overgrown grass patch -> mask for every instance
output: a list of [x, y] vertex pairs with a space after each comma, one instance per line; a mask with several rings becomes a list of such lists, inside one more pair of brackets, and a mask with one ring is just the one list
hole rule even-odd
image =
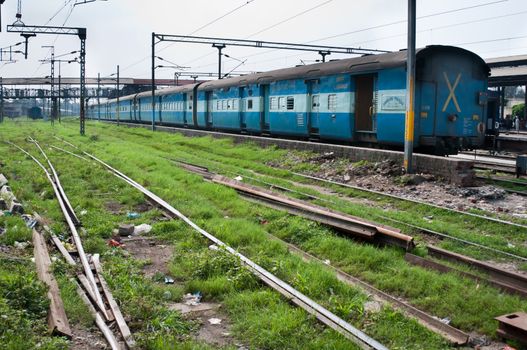
[[[359, 291], [340, 282], [320, 264], [308, 264], [288, 252], [285, 246], [268, 238], [268, 233], [274, 234], [390, 292], [407, 299], [412, 303], [440, 317], [451, 317], [452, 324], [469, 331], [480, 331], [493, 336], [495, 327], [492, 313], [526, 308], [524, 301], [503, 295], [491, 288], [472, 284], [454, 275], [443, 276], [405, 264], [401, 250], [390, 248], [382, 249], [341, 237], [317, 224], [244, 201], [232, 190], [203, 181], [199, 176], [181, 170], [165, 158], [208, 159], [225, 172], [254, 171], [265, 175], [268, 182], [283, 176], [283, 184], [306, 191], [287, 181], [302, 181], [282, 169], [270, 168], [266, 163], [282, 159], [286, 151], [269, 148], [263, 150], [253, 145], [235, 145], [230, 141], [162, 134], [156, 137], [148, 131], [88, 123], [88, 129], [96, 131], [98, 137], [94, 140], [78, 137], [76, 126], [67, 124], [53, 129], [57, 134], [83, 147], [122, 171], [168, 201], [202, 227], [274, 273], [318, 302], [392, 348], [408, 348], [409, 341], [415, 349], [443, 349], [449, 346], [436, 335], [389, 308], [382, 309], [380, 313], [367, 313], [362, 306], [368, 298]], [[152, 234], [175, 244], [175, 255], [170, 271], [183, 285], [182, 289], [170, 290], [171, 295], [200, 291], [206, 299], [222, 302], [233, 319], [236, 335], [252, 346], [266, 348], [345, 348], [350, 342], [321, 325], [303, 311], [294, 308], [276, 293], [266, 288], [234, 260], [224, 259], [219, 251], [210, 251], [208, 242], [180, 221], [153, 222], [158, 213], [144, 214], [139, 221], [129, 220], [125, 215], [144, 200], [138, 193], [97, 166], [55, 151], [51, 157], [57, 169], [64, 177], [63, 184], [75, 208], [87, 213], [81, 217], [88, 231], [84, 237], [87, 251], [102, 253], [108, 279], [125, 313], [132, 318], [131, 325], [145, 347], [160, 348], [176, 340], [189, 344], [194, 325], [167, 310], [166, 303], [175, 300], [166, 296], [167, 288], [141, 277], [139, 263], [108, 250], [106, 240], [118, 223], [148, 221], [153, 224]], [[523, 239], [523, 233], [516, 236], [498, 224], [482, 228], [481, 221], [456, 217], [444, 212], [346, 189], [328, 187], [339, 193], [368, 199], [381, 207], [356, 205], [332, 196], [316, 194], [332, 202], [319, 203], [355, 215], [373, 219], [385, 214], [411, 222], [433, 214], [433, 224], [473, 239], [472, 229], [486, 234], [485, 243], [501, 246], [509, 239]], [[53, 196], [29, 194], [31, 205], [53, 219], [56, 232], [64, 232], [60, 213], [53, 204]], [[48, 125], [30, 124], [44, 142], [55, 143]], [[30, 167], [8, 163], [9, 170], [20, 174], [20, 183], [30, 176]], [[116, 215], [103, 209], [110, 199], [123, 206]], [[11, 152], [9, 159], [22, 164], [30, 163], [24, 156]], [[11, 138], [21, 143], [25, 131], [12, 129]], [[471, 303], [464, 303], [454, 293], [471, 297]], [[480, 311], [475, 305], [487, 305], [486, 310], [478, 315], [474, 310]], [[4, 144], [0, 144], [0, 152], [12, 150]]]

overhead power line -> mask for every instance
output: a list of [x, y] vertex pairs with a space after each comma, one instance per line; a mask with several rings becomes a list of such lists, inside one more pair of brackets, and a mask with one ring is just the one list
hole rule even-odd
[[[431, 31], [450, 28], [464, 25], [478, 23], [487, 21], [500, 19], [515, 16], [525, 14], [527, 14], [527, 10], [525, 11], [517, 12], [499, 16], [494, 16], [481, 19], [446, 25], [435, 27], [419, 30], [418, 33], [423, 33]], [[401, 33], [393, 35], [381, 37], [375, 39], [358, 42], [353, 43], [353, 45], [359, 45], [373, 42], [388, 39], [390, 39], [407, 35], [406, 31], [405, 33]]]
[[262, 33], [276, 27], [292, 20], [312, 11], [328, 4], [334, 1], [335, 0], [326, 0], [326, 1], [296, 14], [269, 26], [250, 35], [242, 39], [248, 39], [252, 37]]
[[[406, 19], [373, 26], [359, 29], [352, 31], [334, 35], [309, 41], [305, 42], [305, 44], [309, 44], [321, 41], [354, 34], [367, 31], [386, 27], [391, 26], [398, 24], [407, 23]], [[449, 14], [468, 10], [476, 8], [488, 6], [493, 5], [500, 3], [506, 2], [509, 0], [497, 0], [493, 1], [470, 6], [458, 8], [450, 10], [433, 13], [417, 17], [418, 20]], [[266, 54], [277, 50], [272, 49], [259, 52], [242, 57], [243, 59]], [[204, 65], [197, 66], [194, 68], [201, 68], [210, 66], [217, 63], [204, 64]], [[193, 60], [195, 61], [209, 55], [205, 55]], [[189, 62], [184, 63], [189, 65]]]
[[[325, 1], [308, 9], [302, 11], [290, 17], [273, 24], [263, 29], [244, 38], [242, 39], [247, 39], [252, 37], [258, 34], [260, 34], [268, 30], [278, 26], [289, 21], [299, 17], [314, 10], [327, 4], [335, 0], [327, 0]], [[214, 54], [215, 53], [208, 53], [188, 61], [184, 63], [189, 64], [210, 56]]]
[[[386, 27], [399, 24], [407, 23], [407, 19], [392, 22], [360, 29], [352, 31], [334, 35], [313, 40], [308, 42], [309, 43], [336, 38], [349, 35], [380, 28]], [[467, 10], [481, 7], [488, 6], [500, 3], [506, 2], [509, 0], [499, 0], [495, 1], [489, 2], [476, 5], [449, 10], [421, 16], [417, 17], [418, 20], [458, 12]]]
[[237, 11], [255, 1], [256, 0], [247, 0], [245, 3], [239, 6], [217, 18], [198, 28], [189, 34], [190, 35], [196, 34], [196, 33], [205, 28], [215, 23], [233, 13]]
[[[199, 31], [211, 25], [241, 9], [257, 0], [247, 0], [246, 2], [239, 6], [218, 17], [194, 30], [190, 33], [187, 35], [192, 35], [197, 33]], [[150, 58], [150, 56], [146, 56], [141, 59], [121, 69], [121, 71], [124, 71], [129, 69], [141, 63]], [[158, 50], [158, 53], [163, 51], [164, 50], [173, 45], [173, 43], [170, 44]]]

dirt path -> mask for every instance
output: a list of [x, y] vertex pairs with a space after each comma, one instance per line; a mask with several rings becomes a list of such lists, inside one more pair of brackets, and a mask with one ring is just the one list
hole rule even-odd
[[[196, 298], [188, 293], [180, 302], [169, 305], [169, 309], [178, 310], [188, 319], [196, 321], [199, 325], [199, 329], [194, 335], [194, 339], [211, 345], [221, 347], [231, 345], [241, 348], [245, 348], [237, 343], [231, 335], [231, 324], [220, 303], [196, 302]], [[149, 262], [142, 268], [146, 278], [151, 278], [157, 274], [169, 275], [168, 265], [174, 253], [173, 247], [162, 243], [154, 238], [148, 237], [135, 237], [130, 239], [123, 239], [124, 247], [135, 259], [145, 260]]]

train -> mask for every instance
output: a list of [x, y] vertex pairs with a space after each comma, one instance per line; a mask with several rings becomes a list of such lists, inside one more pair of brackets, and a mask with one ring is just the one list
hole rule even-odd
[[[276, 137], [304, 139], [347, 144], [362, 144], [372, 147], [403, 148], [405, 135], [406, 95], [406, 49], [401, 51], [343, 59], [264, 72], [156, 90], [153, 101], [151, 92], [144, 92], [110, 100], [100, 105], [95, 104], [88, 106], [87, 117], [91, 119], [116, 120], [133, 123], [151, 123], [154, 115], [154, 124]], [[487, 97], [489, 68], [482, 58], [470, 51], [453, 46], [433, 45], [416, 50], [416, 59], [414, 145], [415, 150], [438, 155], [454, 154], [463, 149], [479, 148], [484, 144], [487, 127]], [[155, 101], [155, 113], [151, 112]]]

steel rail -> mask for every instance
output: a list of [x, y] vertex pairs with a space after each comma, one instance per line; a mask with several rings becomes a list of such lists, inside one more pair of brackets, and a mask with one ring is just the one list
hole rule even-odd
[[388, 348], [337, 316], [325, 308], [266, 270], [200, 227], [164, 200], [123, 173], [96, 157], [82, 150], [84, 155], [92, 159], [105, 167], [116, 176], [134, 187], [167, 211], [184, 222], [212, 242], [240, 259], [249, 269], [253, 274], [260, 278], [263, 282], [283, 295], [295, 304], [314, 316], [323, 323], [340, 333], [363, 349], [387, 350]]
[[[478, 243], [466, 240], [443, 233], [428, 229], [388, 217], [380, 215], [377, 215], [379, 218], [410, 227], [418, 230], [423, 234], [435, 236], [452, 240], [457, 241], [464, 244], [473, 246], [523, 261], [527, 261], [527, 258], [487, 246], [482, 245]], [[197, 173], [201, 175], [210, 177], [209, 170], [207, 167], [190, 163], [185, 161], [162, 157], [168, 160], [182, 166], [186, 169]], [[318, 199], [335, 204], [335, 202], [322, 198], [314, 197]], [[246, 196], [249, 200], [259, 201], [260, 200], [254, 197]], [[247, 177], [246, 175], [228, 171], [225, 172]], [[209, 162], [218, 163], [217, 161], [212, 160], [208, 160]], [[291, 191], [302, 194], [304, 193], [293, 190], [289, 190]], [[285, 191], [290, 189], [284, 187]], [[263, 175], [258, 173], [254, 174]], [[268, 174], [263, 176], [269, 176]], [[282, 180], [284, 179], [276, 178]], [[282, 209], [277, 207], [275, 208]]]
[[36, 140], [30, 137], [29, 136], [29, 141], [34, 143], [44, 157], [48, 164], [52, 172], [54, 180], [60, 192], [61, 196], [65, 203], [70, 217], [76, 226], [80, 226], [80, 221], [75, 213], [73, 208], [69, 200], [64, 191], [62, 186], [57, 172], [49, 159], [47, 155]]
[[423, 234], [435, 236], [448, 239], [476, 247], [513, 258], [523, 261], [527, 262], [527, 258], [497, 249], [483, 245], [478, 243], [466, 240], [443, 233], [428, 229], [415, 225], [411, 224], [384, 216], [379, 215], [380, 218], [418, 230]]
[[408, 316], [414, 318], [421, 324], [430, 330], [440, 335], [454, 344], [459, 345], [466, 344], [469, 338], [469, 335], [458, 329], [442, 322], [438, 319], [415, 307], [387, 293], [356, 277], [351, 275], [344, 271], [301, 249], [295, 245], [285, 241], [269, 233], [269, 237], [287, 246], [288, 250], [301, 256], [305, 261], [314, 262], [321, 264], [335, 273], [336, 277], [347, 284], [357, 286], [381, 299], [385, 303], [390, 304], [395, 308], [400, 310]]
[[486, 273], [495, 280], [515, 287], [519, 289], [527, 290], [527, 276], [522, 274], [501, 269], [491, 264], [456, 253], [451, 252], [432, 245], [427, 246], [429, 256], [451, 261], [457, 263], [461, 263], [478, 269]]
[[[523, 261], [527, 261], [527, 258], [487, 246], [474, 242], [466, 240], [443, 233], [428, 229], [415, 225], [381, 215], [376, 215], [380, 218], [418, 230], [423, 234], [435, 236], [452, 240], [468, 245], [474, 246], [483, 249], [499, 254]], [[185, 161], [171, 159], [164, 157], [166, 159], [181, 165], [186, 169], [197, 173], [204, 176], [210, 176], [208, 168], [200, 165], [196, 165]], [[335, 202], [316, 197], [315, 198], [335, 204]], [[246, 175], [228, 171], [227, 172], [238, 175], [247, 177]], [[247, 196], [247, 199], [258, 201], [257, 198]], [[302, 194], [304, 193], [293, 190], [289, 191]], [[210, 161], [216, 163], [218, 161]], [[288, 189], [284, 187], [284, 189], [289, 190]], [[258, 175], [262, 174], [256, 173]]]
[[58, 188], [51, 175], [41, 162], [28, 152], [19, 146], [9, 141], [5, 141], [10, 145], [16, 148], [32, 159], [44, 172], [48, 180], [51, 184], [69, 228], [71, 232], [83, 267], [87, 278], [89, 282], [89, 286], [93, 295], [96, 296], [96, 301], [97, 305], [106, 318], [108, 318], [105, 307], [100, 294], [93, 274], [85, 253], [80, 237], [74, 224], [69, 214], [65, 204], [61, 196], [61, 193]]
[[356, 190], [375, 194], [377, 195], [408, 202], [420, 205], [428, 206], [434, 208], [451, 212], [461, 215], [466, 215], [493, 222], [517, 227], [527, 229], [527, 225], [521, 224], [487, 216], [458, 210], [445, 207], [438, 205], [417, 200], [408, 198], [401, 197], [396, 195], [385, 193], [360, 187], [318, 177], [310, 175], [301, 174], [296, 172], [290, 172], [294, 175], [308, 179], [331, 184]]
[[509, 294], [519, 295], [526, 299], [527, 296], [527, 289], [519, 285], [510, 282], [506, 283], [498, 278], [490, 276], [483, 277], [469, 272], [462, 271], [444, 264], [437, 261], [421, 257], [410, 253], [405, 253], [405, 260], [410, 264], [437, 271], [443, 273], [454, 273], [466, 278], [472, 279], [477, 282], [484, 282], [491, 286], [499, 289]]
[[62, 152], [69, 154], [83, 160], [88, 160], [87, 158], [80, 156], [74, 153], [61, 148], [57, 147], [53, 145], [50, 146], [50, 147]]
[[[317, 200], [331, 202], [327, 200], [304, 192], [295, 190], [279, 185], [273, 184], [263, 180], [243, 174], [238, 173], [230, 171], [223, 171], [236, 176], [240, 176], [248, 179], [265, 185], [272, 189], [276, 188], [277, 189], [286, 192], [294, 193], [305, 197], [312, 200]], [[170, 161], [191, 171], [195, 169], [197, 173], [205, 173], [209, 172], [209, 168], [192, 164], [183, 160], [168, 158], [170, 157], [162, 157], [165, 159]]]
[[207, 168], [184, 162], [177, 163], [186, 170], [199, 174], [209, 181], [234, 189], [245, 199], [262, 204], [275, 209], [285, 211], [291, 214], [300, 216], [323, 224], [344, 233], [353, 235], [366, 240], [383, 244], [399, 246], [406, 250], [414, 248], [413, 238], [407, 235], [401, 234], [399, 230], [374, 223], [345, 213], [339, 212], [280, 194], [235, 180], [210, 172]]
[[[497, 223], [518, 227], [523, 229], [527, 229], [527, 225], [521, 224], [487, 216], [453, 209], [438, 205], [412, 199], [402, 197], [360, 187], [329, 180], [309, 175], [302, 174], [294, 172], [291, 172], [292, 174], [313, 180], [334, 184], [339, 186], [346, 187], [359, 191], [371, 193], [381, 196], [387, 197], [403, 201], [411, 202], [416, 204], [428, 206], [439, 209], [452, 212], [457, 214], [470, 216]], [[182, 129], [184, 128], [162, 126], [158, 126], [158, 129], [166, 129], [170, 131]], [[132, 127], [140, 127], [145, 126], [142, 124], [138, 124], [126, 122], [120, 124]], [[204, 133], [210, 133], [205, 130], [197, 130]], [[105, 121], [109, 123], [113, 121]]]

